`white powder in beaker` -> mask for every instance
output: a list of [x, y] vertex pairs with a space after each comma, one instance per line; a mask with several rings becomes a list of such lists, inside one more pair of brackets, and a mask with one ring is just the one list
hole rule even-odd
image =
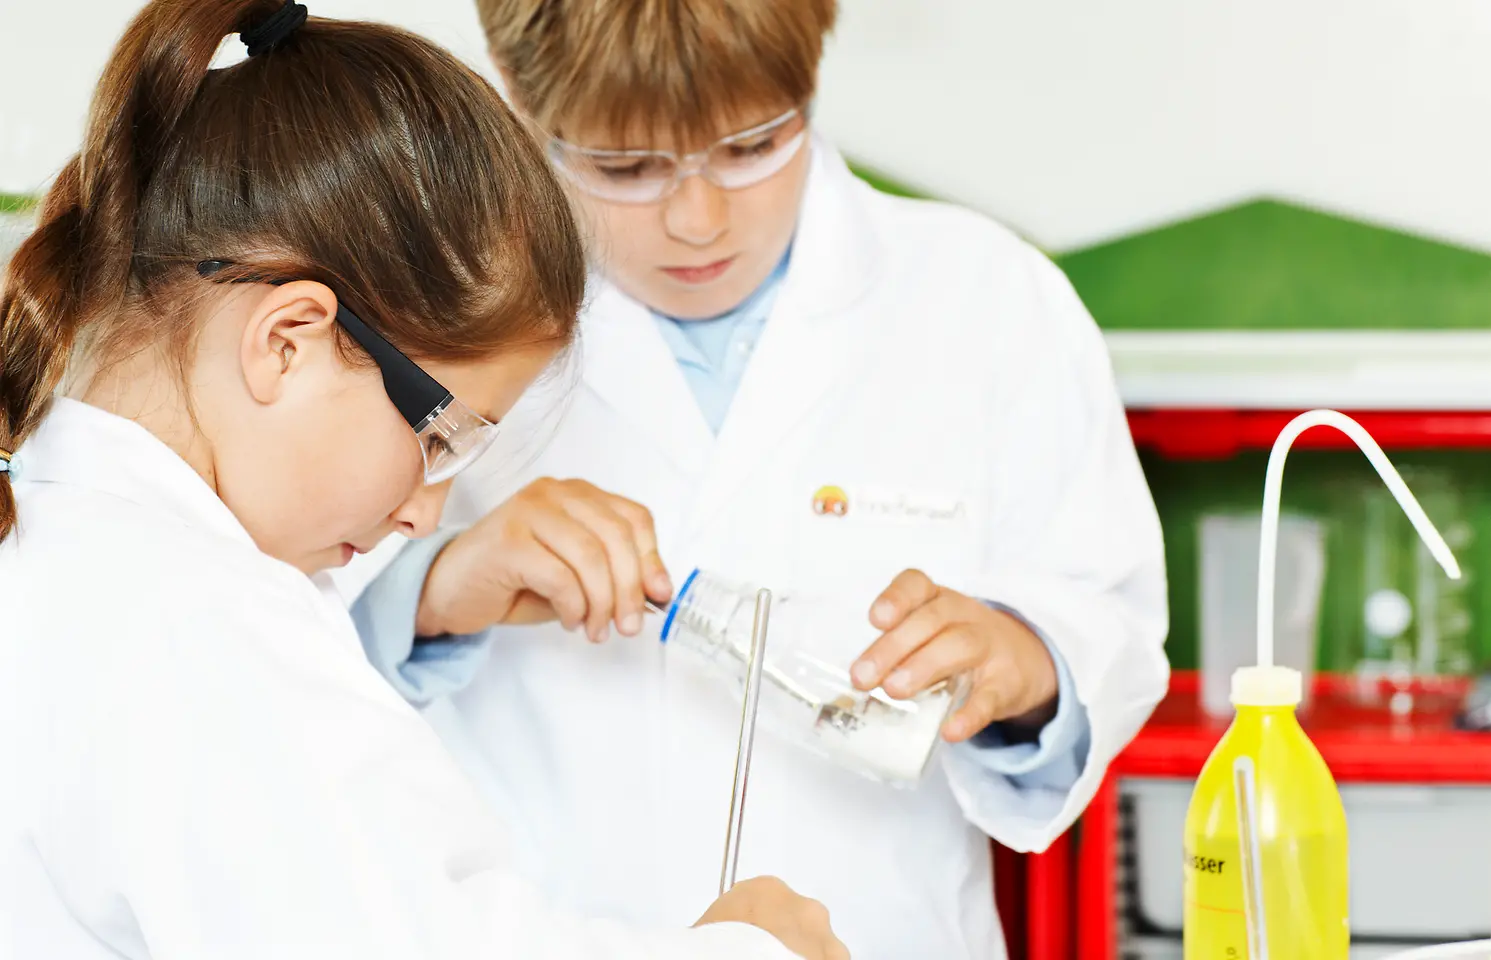
[[910, 784], [919, 780], [939, 740], [941, 726], [949, 709], [951, 697], [945, 690], [892, 707], [872, 697], [846, 711], [847, 704], [839, 704], [838, 722], [826, 715], [815, 725], [814, 733], [820, 747], [832, 759], [886, 781]]

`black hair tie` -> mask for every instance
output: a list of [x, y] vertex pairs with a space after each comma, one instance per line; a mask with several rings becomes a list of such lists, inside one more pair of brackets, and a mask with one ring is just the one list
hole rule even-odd
[[309, 13], [306, 6], [293, 0], [288, 0], [285, 4], [262, 22], [246, 30], [240, 32], [240, 38], [247, 49], [247, 56], [251, 58], [270, 52], [304, 24]]

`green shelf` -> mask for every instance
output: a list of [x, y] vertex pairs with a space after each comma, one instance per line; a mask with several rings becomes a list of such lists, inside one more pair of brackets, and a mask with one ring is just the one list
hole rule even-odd
[[[1363, 496], [1387, 497], [1373, 469], [1357, 451], [1304, 449], [1291, 453], [1282, 502], [1283, 512], [1319, 519], [1324, 528], [1326, 557], [1317, 649], [1318, 668], [1325, 670], [1350, 671], [1359, 653], [1364, 633], [1366, 518]], [[1222, 461], [1177, 461], [1143, 450], [1141, 460], [1164, 528], [1171, 627], [1166, 650], [1175, 669], [1197, 667], [1200, 615], [1198, 528], [1203, 518], [1212, 513], [1259, 515], [1267, 452], [1251, 451]], [[1465, 572], [1469, 649], [1476, 667], [1491, 665], [1491, 591], [1479, 588], [1477, 578], [1491, 570], [1491, 487], [1484, 479], [1491, 474], [1491, 450], [1396, 451], [1392, 458], [1435, 522], [1445, 528]], [[1389, 510], [1402, 541], [1416, 541], [1408, 521]]]

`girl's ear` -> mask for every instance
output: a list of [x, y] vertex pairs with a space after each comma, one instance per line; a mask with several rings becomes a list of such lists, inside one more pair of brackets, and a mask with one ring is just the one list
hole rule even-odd
[[240, 347], [240, 361], [249, 393], [260, 403], [273, 403], [282, 396], [291, 378], [301, 372], [310, 361], [327, 347], [335, 345], [337, 297], [326, 285], [312, 281], [296, 281], [271, 287], [252, 311], [243, 331]]

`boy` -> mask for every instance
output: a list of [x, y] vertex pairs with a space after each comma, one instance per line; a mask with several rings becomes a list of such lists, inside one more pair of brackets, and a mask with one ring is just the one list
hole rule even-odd
[[[1002, 956], [987, 836], [1020, 850], [1042, 849], [1072, 823], [1165, 689], [1165, 587], [1160, 533], [1096, 328], [1057, 268], [997, 224], [953, 207], [881, 196], [856, 180], [811, 124], [811, 100], [833, 0], [477, 0], [492, 51], [515, 104], [540, 130], [591, 235], [594, 291], [583, 330], [582, 382], [550, 445], [519, 485], [458, 484], [452, 509], [475, 526], [408, 546], [357, 605], [372, 660], [429, 714], [505, 814], [529, 827], [530, 866], [552, 894], [583, 910], [627, 918], [678, 921], [708, 901], [717, 879], [739, 706], [708, 680], [665, 669], [655, 637], [641, 638], [645, 600], [666, 601], [676, 576], [696, 567], [780, 590], [861, 600], [880, 637], [853, 667], [857, 684], [908, 697], [955, 673], [971, 678], [969, 702], [947, 721], [945, 758], [914, 791], [874, 785], [767, 737], [758, 744], [742, 858], [747, 873], [773, 873], [828, 904], [843, 940], [860, 960]], [[627, 635], [597, 649], [564, 632], [583, 624], [592, 641]]]

